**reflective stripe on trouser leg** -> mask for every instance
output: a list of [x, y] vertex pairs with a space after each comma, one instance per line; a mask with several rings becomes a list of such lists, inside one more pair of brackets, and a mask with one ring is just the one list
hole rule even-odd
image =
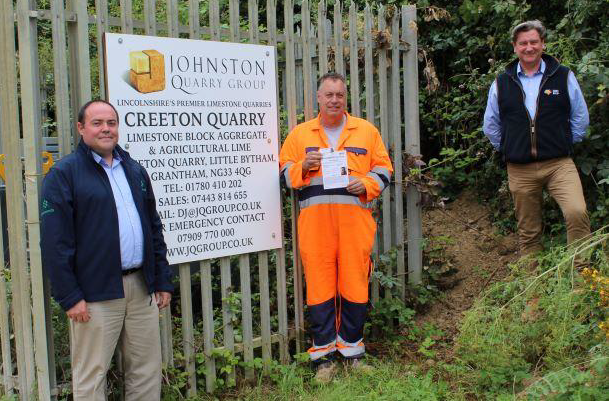
[[332, 341], [331, 343], [320, 346], [313, 344], [313, 346], [307, 350], [308, 353], [312, 361], [315, 361], [319, 359], [336, 351], [336, 341]]
[[342, 339], [340, 335], [337, 338], [337, 342], [336, 346], [341, 355], [347, 358], [357, 358], [363, 356], [365, 353], [365, 346], [363, 342], [363, 338], [355, 342], [350, 343]]

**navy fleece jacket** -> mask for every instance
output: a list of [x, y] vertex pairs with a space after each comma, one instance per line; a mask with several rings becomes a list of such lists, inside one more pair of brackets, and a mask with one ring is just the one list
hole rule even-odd
[[[43, 181], [41, 207], [41, 243], [43, 267], [51, 281], [53, 297], [66, 311], [83, 299], [90, 302], [124, 298], [122, 275], [118, 217], [110, 183], [102, 166], [95, 162], [88, 146], [81, 140], [76, 150], [53, 166]], [[166, 246], [162, 232], [162, 225], [156, 209], [155, 199], [149, 177], [144, 168], [131, 158], [127, 152], [116, 146], [115, 150], [122, 159], [122, 165], [141, 221], [144, 239], [143, 272], [149, 293], [160, 291], [172, 292], [171, 273], [166, 257]]]

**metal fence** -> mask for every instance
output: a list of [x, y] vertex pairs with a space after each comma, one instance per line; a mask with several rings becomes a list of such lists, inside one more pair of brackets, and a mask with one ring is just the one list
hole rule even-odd
[[[331, 69], [348, 76], [351, 114], [364, 117], [379, 127], [394, 164], [396, 178], [382, 195], [376, 253], [398, 247], [395, 275], [402, 284], [420, 281], [421, 253], [421, 228], [419, 196], [414, 188], [402, 188], [402, 153], [419, 154], [416, 7], [359, 9], [352, 3], [346, 11], [338, 0], [331, 9], [323, 1], [313, 4], [306, 0], [297, 8], [291, 0], [283, 1], [283, 10], [278, 9], [276, 0], [266, 0], [266, 22], [259, 21], [259, 4], [255, 0], [243, 1], [127, 0], [109, 1], [50, 0], [50, 9], [38, 9], [35, 0], [0, 1], [0, 126], [4, 159], [9, 255], [2, 249], [1, 258], [9, 263], [0, 276], [0, 330], [4, 395], [18, 392], [20, 399], [52, 399], [59, 394], [56, 371], [56, 354], [51, 322], [52, 308], [48, 285], [41, 268], [39, 217], [39, 195], [43, 172], [40, 153], [54, 145], [56, 158], [68, 154], [78, 140], [73, 114], [97, 91], [104, 99], [102, 37], [105, 31], [223, 41], [261, 43], [277, 46], [279, 103], [290, 130], [302, 119], [314, 118], [316, 78]], [[174, 365], [172, 334], [178, 329], [182, 337], [182, 363], [188, 375], [188, 396], [215, 388], [217, 350], [241, 353], [244, 361], [277, 359], [287, 363], [291, 351], [304, 351], [303, 274], [298, 254], [295, 222], [299, 207], [294, 195], [291, 199], [291, 233], [288, 247], [269, 251], [179, 265], [181, 325], [173, 328], [171, 317], [164, 311], [161, 321], [163, 363]], [[404, 207], [403, 193], [407, 195], [408, 254], [405, 258]], [[230, 295], [240, 293], [241, 317], [237, 323]], [[52, 60], [43, 59], [42, 42], [51, 43]], [[371, 293], [372, 303], [379, 299], [379, 284], [373, 281]], [[41, 78], [41, 62], [52, 65], [52, 72]], [[221, 305], [221, 322], [214, 322], [214, 304]], [[193, 297], [196, 305], [200, 296], [201, 315], [193, 313]], [[254, 368], [243, 369], [244, 378], [253, 378]], [[212, 291], [212, 283], [219, 274], [219, 291]], [[197, 362], [206, 376], [197, 380]], [[42, 132], [51, 132], [54, 138], [43, 140]], [[53, 101], [50, 108], [46, 96], [51, 93]], [[284, 26], [277, 27], [278, 13]], [[208, 16], [209, 21], [201, 21], [201, 15]], [[288, 296], [290, 284], [294, 296]], [[42, 120], [50, 112], [51, 119]]]

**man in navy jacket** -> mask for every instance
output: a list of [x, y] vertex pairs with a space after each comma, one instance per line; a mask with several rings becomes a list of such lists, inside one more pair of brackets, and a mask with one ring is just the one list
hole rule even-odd
[[73, 153], [60, 160], [49, 172], [43, 181], [41, 218], [43, 266], [51, 280], [53, 296], [70, 318], [73, 391], [75, 400], [105, 400], [106, 374], [117, 345], [121, 351], [125, 373], [126, 399], [159, 400], [161, 384], [161, 354], [158, 310], [169, 305], [173, 288], [160, 221], [150, 180], [146, 170], [117, 145], [119, 118], [115, 108], [103, 100], [94, 100], [84, 105], [79, 112], [77, 126], [82, 139]]

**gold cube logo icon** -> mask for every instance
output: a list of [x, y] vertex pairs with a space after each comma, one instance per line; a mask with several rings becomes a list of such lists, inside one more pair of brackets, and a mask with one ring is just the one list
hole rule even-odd
[[155, 50], [131, 51], [129, 55], [130, 61], [130, 81], [132, 86], [141, 93], [149, 93], [164, 90], [165, 86], [164, 55]]

